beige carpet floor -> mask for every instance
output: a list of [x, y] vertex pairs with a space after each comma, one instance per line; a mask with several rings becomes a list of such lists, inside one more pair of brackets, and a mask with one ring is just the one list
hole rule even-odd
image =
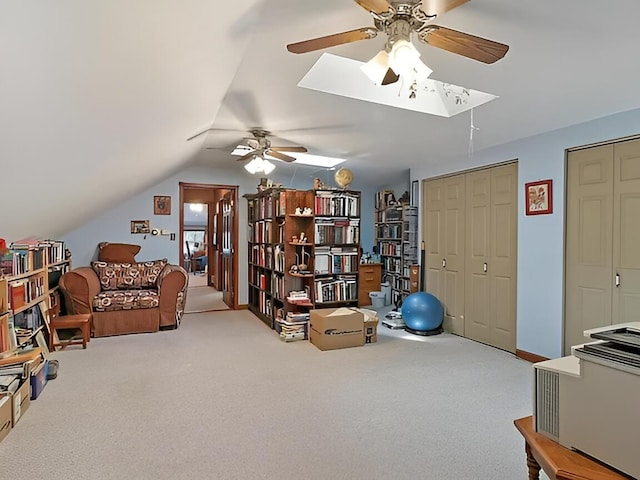
[[60, 361], [58, 378], [50, 382], [9, 435], [0, 444], [0, 479], [95, 480], [175, 480], [179, 479], [260, 480], [513, 480], [527, 478], [524, 443], [512, 420], [532, 413], [532, 366], [508, 353], [452, 335], [420, 337], [379, 327], [378, 342], [364, 347], [322, 352], [307, 341], [283, 343], [275, 332], [246, 310], [186, 315], [179, 329], [155, 333], [92, 339], [86, 350], [70, 347], [53, 355]]
[[223, 294], [212, 287], [204, 286], [189, 286], [187, 293], [187, 300], [185, 308], [185, 313], [198, 313], [211, 311], [228, 310], [229, 308], [223, 301]]

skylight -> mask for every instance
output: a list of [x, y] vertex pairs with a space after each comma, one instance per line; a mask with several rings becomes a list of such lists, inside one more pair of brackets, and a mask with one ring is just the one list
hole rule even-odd
[[324, 53], [299, 83], [300, 87], [385, 105], [445, 117], [451, 117], [498, 98], [491, 94], [435, 80], [429, 78], [414, 85], [404, 85], [401, 78], [399, 82], [384, 86], [376, 85], [364, 74], [361, 68], [363, 62], [330, 54]]

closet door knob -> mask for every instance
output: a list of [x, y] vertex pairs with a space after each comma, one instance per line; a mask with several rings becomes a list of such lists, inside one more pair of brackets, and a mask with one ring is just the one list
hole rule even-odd
[[615, 280], [615, 286], [618, 287], [620, 286], [620, 274], [618, 273], [616, 273]]
[[488, 268], [487, 262], [484, 262], [483, 265], [483, 272], [487, 274]]

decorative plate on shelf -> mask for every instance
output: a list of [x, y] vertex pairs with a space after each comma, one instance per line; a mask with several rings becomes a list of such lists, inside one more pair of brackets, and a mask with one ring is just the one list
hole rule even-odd
[[342, 167], [335, 172], [334, 179], [337, 185], [345, 190], [352, 183], [353, 179], [353, 175], [352, 171], [347, 168]]

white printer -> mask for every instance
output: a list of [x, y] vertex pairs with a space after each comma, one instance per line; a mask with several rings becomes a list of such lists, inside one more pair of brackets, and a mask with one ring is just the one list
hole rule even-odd
[[534, 424], [536, 431], [558, 442], [564, 446], [584, 453], [628, 475], [640, 478], [640, 454], [638, 450], [640, 439], [640, 328], [640, 321], [587, 330], [583, 334], [594, 341], [572, 347], [572, 355], [534, 364]]

